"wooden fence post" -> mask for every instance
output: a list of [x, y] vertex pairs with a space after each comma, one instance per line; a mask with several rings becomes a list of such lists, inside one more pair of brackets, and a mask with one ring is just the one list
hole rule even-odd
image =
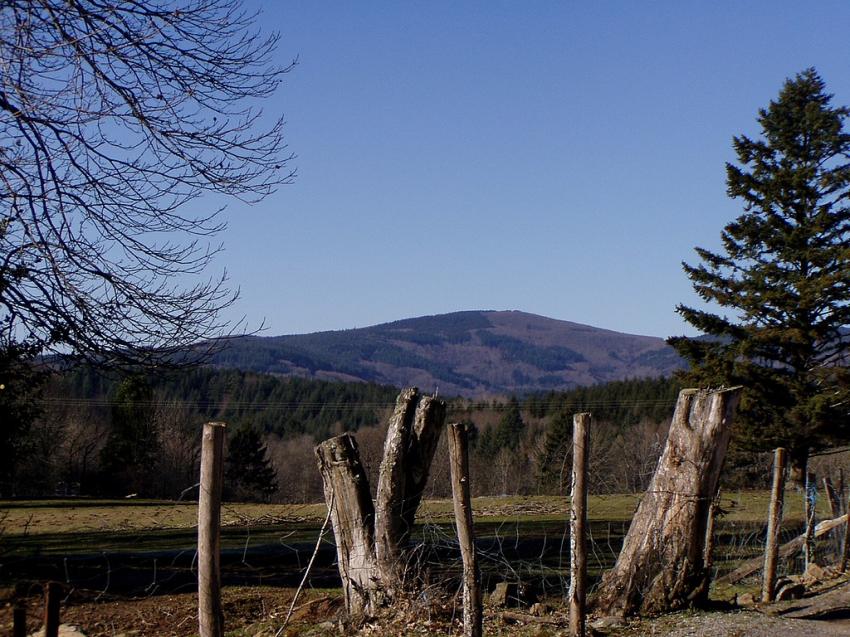
[[587, 561], [586, 546], [588, 460], [589, 450], [589, 431], [591, 420], [591, 413], [580, 413], [573, 416], [573, 444], [571, 504], [570, 517], [570, 578], [569, 601], [569, 629], [571, 637], [584, 637], [585, 631]]
[[846, 572], [849, 558], [850, 560], [850, 501], [847, 501], [846, 509], [847, 513], [847, 519], [845, 526], [844, 540], [842, 550], [842, 554], [839, 571], [842, 573]]
[[44, 616], [44, 630], [45, 637], [58, 637], [58, 632], [60, 620], [61, 585], [56, 582], [48, 582], [45, 587], [44, 592], [45, 597]]
[[780, 447], [775, 450], [774, 457], [773, 477], [768, 519], [767, 540], [765, 550], [762, 591], [762, 602], [770, 602], [774, 601], [780, 535], [783, 513], [784, 495], [786, 472], [787, 453], [785, 449]]
[[463, 633], [464, 637], [482, 637], [482, 628], [483, 606], [481, 592], [480, 575], [474, 543], [474, 533], [471, 503], [468, 452], [468, 430], [465, 424], [452, 423], [448, 428], [448, 436], [452, 490], [456, 525], [463, 564], [463, 618], [464, 624]]
[[[825, 476], [822, 480], [824, 491], [829, 503], [832, 519], [839, 518], [842, 514], [842, 504], [837, 491], [832, 482], [830, 476]], [[843, 527], [837, 527], [831, 532], [834, 552], [836, 559], [840, 559], [842, 548], [842, 539]]]
[[816, 512], [817, 480], [814, 472], [807, 471], [806, 475], [804, 501], [805, 522], [804, 559], [804, 570], [808, 570], [809, 565], [815, 563], [815, 524]]
[[204, 425], [202, 441], [199, 502], [198, 511], [198, 583], [199, 633], [200, 637], [223, 637], [224, 632], [221, 599], [220, 558], [220, 520], [224, 459], [225, 423], [211, 422]]
[[27, 613], [26, 607], [22, 601], [18, 601], [13, 610], [13, 637], [26, 637], [27, 633], [26, 625]]

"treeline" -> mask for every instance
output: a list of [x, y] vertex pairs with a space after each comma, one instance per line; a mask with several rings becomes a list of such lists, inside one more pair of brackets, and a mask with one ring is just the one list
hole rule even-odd
[[227, 486], [230, 497], [241, 499], [270, 499], [277, 492], [277, 471], [268, 452], [270, 443], [279, 450], [281, 441], [304, 437], [309, 450], [316, 441], [342, 431], [378, 425], [395, 399], [396, 388], [360, 383], [338, 383], [207, 368], [201, 368], [168, 375], [131, 376], [126, 378], [104, 377], [87, 368], [49, 376], [40, 395], [16, 402], [3, 400], [4, 431], [14, 431], [14, 440], [0, 446], [0, 496], [86, 495], [158, 497], [170, 498], [195, 497], [192, 488], [197, 479], [201, 425], [210, 420], [227, 421], [230, 452]]
[[[376, 424], [383, 409], [392, 404], [397, 393], [394, 387], [367, 383], [324, 381], [208, 367], [200, 367], [168, 375], [146, 376], [139, 379], [150, 387], [156, 401], [184, 409], [196, 421], [222, 420], [234, 427], [249, 425], [263, 432], [285, 437], [306, 433], [320, 440], [339, 430], [355, 431], [361, 427]], [[86, 401], [94, 405], [108, 405], [123, 380], [112, 377], [104, 377], [89, 369], [80, 369], [55, 378], [52, 383], [52, 393], [56, 400]]]
[[634, 424], [646, 419], [658, 422], [671, 415], [670, 407], [675, 403], [681, 384], [677, 379], [664, 377], [649, 379], [633, 379], [577, 388], [567, 391], [553, 391], [531, 395], [524, 400], [524, 408], [535, 417], [544, 418], [563, 413], [592, 412], [596, 418], [625, 426]]
[[[2, 495], [93, 495], [195, 498], [201, 424], [212, 419], [228, 423], [229, 455], [227, 471], [227, 496], [239, 500], [320, 501], [321, 485], [313, 453], [314, 444], [341, 431], [356, 431], [364, 464], [370, 472], [380, 464], [386, 422], [398, 390], [394, 387], [290, 378], [227, 369], [201, 368], [168, 376], [106, 378], [84, 369], [50, 378], [39, 406], [40, 415], [32, 422], [9, 465], [14, 467]], [[471, 460], [476, 477], [473, 487], [476, 494], [562, 493], [565, 489], [570, 457], [573, 413], [590, 410], [594, 415], [592, 470], [600, 477], [597, 492], [634, 491], [644, 487], [661, 447], [679, 386], [671, 379], [619, 381], [589, 388], [483, 401], [449, 399], [449, 421], [467, 421], [473, 425]], [[439, 459], [447, 451], [440, 449], [429, 496], [443, 497], [450, 494], [447, 469]]]

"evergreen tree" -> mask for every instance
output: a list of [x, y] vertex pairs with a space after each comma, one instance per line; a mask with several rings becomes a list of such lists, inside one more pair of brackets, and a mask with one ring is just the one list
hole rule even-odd
[[525, 425], [521, 415], [519, 402], [515, 397], [511, 397], [507, 405], [505, 412], [502, 416], [494, 432], [494, 443], [497, 449], [506, 448], [514, 450], [518, 447], [524, 431]]
[[849, 345], [846, 328], [850, 322], [850, 207], [850, 135], [843, 129], [850, 109], [832, 106], [823, 81], [812, 68], [785, 82], [778, 98], [760, 112], [761, 138], [735, 137], [733, 143], [739, 165], [727, 164], [727, 194], [743, 202], [743, 213], [722, 230], [722, 252], [696, 248], [701, 263], [683, 266], [700, 298], [729, 312], [723, 315], [679, 304], [677, 311], [709, 339], [672, 338], [668, 341], [693, 364], [688, 381], [703, 384], [745, 385], [739, 412], [739, 442], [751, 449], [767, 449], [780, 445], [787, 447], [799, 479], [811, 451], [849, 437], [846, 357]]
[[573, 422], [572, 415], [565, 411], [561, 411], [552, 417], [546, 430], [544, 446], [539, 464], [540, 470], [539, 480], [543, 483], [557, 486], [559, 492], [566, 487], [570, 477], [570, 466], [566, 461], [572, 450]]
[[228, 498], [242, 501], [267, 501], [278, 488], [276, 474], [267, 455], [267, 447], [263, 442], [259, 432], [252, 426], [243, 426], [237, 429], [229, 441], [225, 473], [225, 482]]
[[106, 493], [114, 495], [133, 493], [152, 495], [153, 483], [156, 473], [158, 442], [154, 416], [154, 401], [152, 388], [142, 376], [131, 376], [122, 381], [115, 391], [112, 401], [112, 428], [102, 452], [102, 487]]
[[39, 350], [37, 344], [14, 342], [4, 331], [0, 339], [0, 497], [9, 497], [18, 493], [18, 476], [21, 465], [25, 464], [27, 456], [31, 450], [29, 433], [31, 425], [41, 412], [38, 402], [48, 373], [35, 365]]

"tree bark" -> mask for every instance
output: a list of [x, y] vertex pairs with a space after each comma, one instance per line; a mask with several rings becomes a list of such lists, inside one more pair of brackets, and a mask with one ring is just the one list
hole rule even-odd
[[710, 504], [717, 491], [719, 476], [730, 436], [733, 416], [740, 397], [740, 387], [715, 391], [687, 389], [680, 392], [665, 448], [649, 487], [635, 515], [614, 568], [604, 576], [594, 602], [595, 610], [607, 615], [624, 616], [640, 612], [650, 614], [670, 611], [689, 605], [704, 580], [704, 545]]
[[406, 473], [405, 453], [409, 446], [416, 412], [418, 394], [416, 388], [407, 388], [399, 394], [394, 411], [389, 420], [382, 459], [379, 471], [375, 509], [375, 523], [377, 542], [375, 549], [377, 563], [382, 575], [383, 584], [387, 587], [399, 586], [402, 575], [401, 553], [402, 549], [401, 540], [405, 530], [405, 521], [402, 516], [405, 501]]
[[450, 466], [453, 500], [456, 525], [463, 566], [463, 637], [482, 637], [483, 605], [479, 570], [474, 543], [474, 532], [471, 502], [468, 454], [468, 432], [465, 425], [456, 423], [449, 426], [448, 431]]
[[390, 418], [379, 475], [376, 502], [372, 503], [366, 474], [361, 464], [355, 438], [349, 433], [324, 442], [315, 449], [323, 479], [325, 499], [330, 508], [347, 608], [351, 615], [372, 615], [378, 607], [395, 597], [404, 584], [407, 568], [405, 550], [428, 477], [430, 466], [445, 419], [445, 403], [434, 398], [421, 396], [415, 388], [408, 388], [399, 393], [393, 414]]

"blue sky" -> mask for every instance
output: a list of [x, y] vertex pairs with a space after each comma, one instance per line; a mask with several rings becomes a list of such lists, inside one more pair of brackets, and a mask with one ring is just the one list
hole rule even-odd
[[257, 205], [230, 204], [218, 267], [226, 269], [242, 296], [228, 316], [246, 316], [252, 326], [265, 319], [266, 335], [359, 327], [406, 317], [468, 309], [516, 309], [627, 332], [663, 336], [692, 332], [673, 311], [677, 302], [697, 303], [679, 262], [693, 259], [693, 246], [717, 247], [721, 228], [738, 214], [738, 204], [725, 197], [725, 162], [733, 160], [731, 136], [757, 133], [756, 112], [776, 96], [785, 78], [815, 65], [839, 104], [850, 104], [850, 2], [340, 2], [247, 0], [247, 6], [262, 9], [262, 28], [280, 31], [279, 57], [283, 63], [298, 55], [300, 62], [266, 110], [286, 114], [288, 148], [296, 154], [297, 180]]

